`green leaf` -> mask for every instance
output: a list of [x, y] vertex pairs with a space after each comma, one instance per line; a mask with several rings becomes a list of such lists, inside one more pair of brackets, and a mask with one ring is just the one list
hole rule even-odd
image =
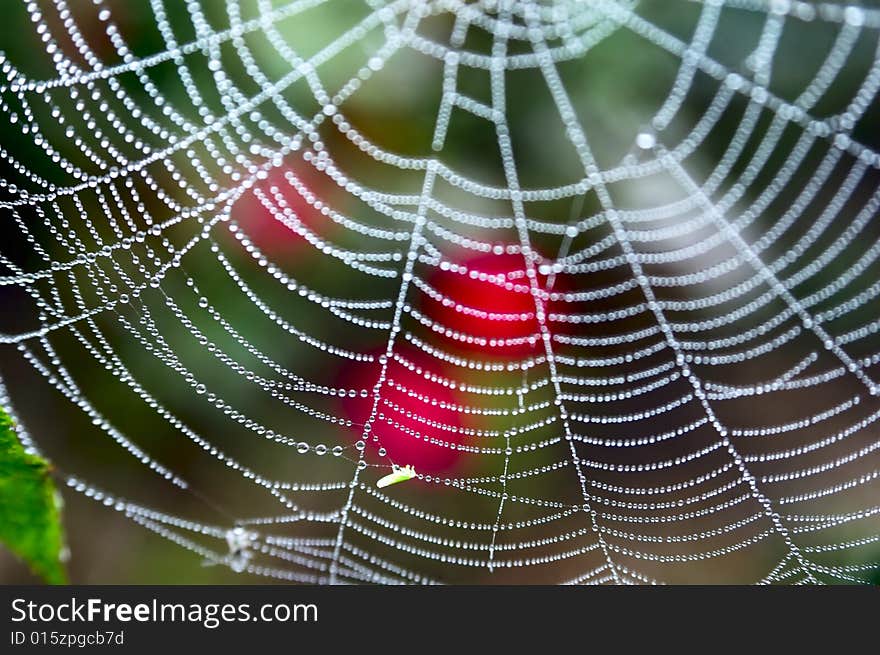
[[64, 547], [64, 537], [60, 517], [60, 498], [50, 474], [51, 465], [41, 457], [26, 453], [16, 436], [11, 417], [0, 407], [0, 541], [29, 565], [33, 572], [51, 584], [63, 584], [67, 582], [66, 572], [61, 560]]

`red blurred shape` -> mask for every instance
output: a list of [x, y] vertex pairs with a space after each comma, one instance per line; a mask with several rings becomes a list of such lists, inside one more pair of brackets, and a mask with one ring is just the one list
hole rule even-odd
[[[260, 180], [236, 202], [232, 215], [247, 235], [260, 250], [269, 256], [281, 256], [285, 259], [299, 258], [313, 254], [320, 255], [320, 239], [328, 240], [336, 230], [337, 224], [312, 205], [316, 199], [322, 204], [329, 205], [328, 200], [339, 189], [331, 179], [318, 172], [308, 163], [300, 163], [297, 167], [285, 166], [273, 168], [266, 179]], [[294, 176], [300, 188], [291, 183]], [[285, 216], [284, 207], [290, 210]], [[260, 193], [267, 202], [261, 200]]]
[[[418, 473], [448, 473], [460, 463], [463, 453], [454, 447], [469, 439], [462, 432], [462, 416], [455, 411], [456, 395], [452, 389], [428, 378], [434, 372], [441, 378], [443, 373], [436, 371], [436, 364], [425, 353], [397, 344], [398, 357], [410, 364], [410, 368], [396, 358], [390, 359], [387, 366], [385, 383], [381, 389], [371, 434], [366, 441], [367, 448], [376, 456], [380, 448], [385, 448], [388, 459], [399, 465], [413, 465]], [[362, 426], [369, 419], [374, 402], [372, 390], [378, 379], [381, 364], [377, 361], [373, 367], [353, 364], [342, 371], [341, 380], [347, 388], [365, 388], [372, 391], [367, 398], [344, 398], [342, 404], [344, 413], [357, 424], [352, 430], [352, 441], [361, 440]], [[378, 442], [373, 440], [372, 435], [378, 435]]]
[[[538, 338], [539, 326], [536, 316], [536, 306], [525, 271], [524, 257], [516, 252], [510, 253], [505, 243], [501, 254], [464, 251], [457, 254], [450, 264], [466, 268], [466, 272], [434, 268], [426, 281], [436, 291], [443, 295], [442, 299], [425, 295], [422, 307], [424, 314], [433, 321], [464, 335], [469, 335], [477, 338], [471, 343], [451, 337], [457, 347], [473, 349], [497, 356], [510, 355], [523, 356], [543, 353], [543, 346]], [[565, 311], [560, 300], [542, 300], [545, 313]], [[564, 277], [557, 274], [553, 290], [562, 292], [567, 283]], [[547, 282], [546, 276], [539, 273], [537, 277], [538, 287], [545, 289]], [[550, 326], [557, 332], [559, 326]]]

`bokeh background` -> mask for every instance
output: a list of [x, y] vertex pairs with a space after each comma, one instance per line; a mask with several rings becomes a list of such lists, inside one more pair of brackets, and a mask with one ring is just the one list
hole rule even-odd
[[[308, 144], [289, 154], [255, 187], [271, 199], [273, 186], [296, 215], [295, 229], [281, 223], [251, 189], [162, 279], [135, 299], [125, 285], [170, 258], [214, 216], [207, 211], [73, 273], [88, 306], [103, 300], [92, 285], [97, 278], [111, 296], [129, 299], [92, 320], [137, 383], [188, 427], [269, 480], [349, 481], [370, 398], [340, 398], [286, 388], [287, 379], [245, 350], [216, 317], [286, 370], [322, 385], [368, 390], [375, 381], [388, 330], [355, 327], [297, 290], [305, 287], [327, 298], [394, 300], [400, 278], [364, 275], [327, 249], [377, 254], [364, 265], [398, 271], [408, 243], [376, 235], [409, 231], [412, 224], [385, 216], [334, 181]], [[22, 129], [30, 112], [58, 155], [92, 175], [101, 172], [74, 144], [75, 139], [133, 162], [145, 156], [133, 143], [162, 148], [149, 123], [179, 135], [228, 113], [239, 100], [218, 84], [217, 69], [247, 97], [260, 91], [249, 66], [273, 82], [292, 71], [290, 52], [306, 60], [374, 11], [370, 3], [347, 0], [321, 3], [213, 48], [200, 48], [94, 85], [106, 103], [56, 88], [28, 94], [29, 110], [5, 82], [1, 120], [3, 150], [47, 182], [66, 188], [78, 182]], [[38, 337], [25, 342], [29, 354], [52, 365], [53, 352], [84, 396], [120, 432], [191, 485], [179, 490], [132, 457], [31, 365], [16, 344], [0, 344], [0, 374], [26, 432], [59, 470], [132, 502], [210, 525], [233, 526], [236, 520], [283, 514], [276, 500], [194, 444], [89, 352], [71, 329], [51, 333], [51, 354]], [[51, 80], [59, 77], [43, 35], [83, 70], [141, 60], [192, 41], [286, 5], [278, 0], [166, 2], [159, 0], [4, 2], [3, 57], [22, 79]], [[494, 127], [488, 121], [456, 108], [441, 152], [431, 148], [443, 91], [444, 61], [404, 47], [382, 65], [338, 109], [348, 123], [371, 142], [401, 157], [437, 157], [463, 177], [491, 186], [507, 187]], [[585, 53], [559, 62], [558, 69], [601, 169], [637, 164], [652, 156], [635, 144], [670, 93], [683, 61], [627, 28], [612, 29]], [[274, 582], [204, 559], [83, 495], [63, 490], [73, 583], [157, 583]], [[279, 103], [266, 101], [206, 143], [201, 140], [147, 169], [164, 192], [185, 208], [242, 180], [236, 176], [295, 131]], [[99, 243], [119, 243], [100, 199], [110, 202], [116, 221], [144, 227], [174, 214], [141, 177], [131, 175], [140, 205], [120, 178], [100, 192], [88, 191], [17, 212], [53, 259], [69, 260]], [[505, 102], [521, 185], [528, 189], [576, 184], [584, 176], [539, 70], [508, 70]], [[481, 198], [441, 179], [432, 194], [446, 206], [488, 220], [471, 227], [432, 210], [430, 239], [438, 256], [483, 272], [522, 274], [523, 260], [508, 201]], [[718, 403], [722, 421], [747, 428], [794, 422], [860, 394], [860, 407], [779, 440], [780, 448], [809, 443], [871, 415], [879, 406], [852, 375], [813, 387]], [[515, 387], [545, 375], [547, 370], [476, 371], [428, 357], [414, 344], [429, 343], [459, 357], [511, 362], [542, 354], [542, 345], [527, 342], [495, 351], [443, 337], [408, 314], [398, 352], [414, 364], [462, 384]], [[797, 98], [839, 44], [841, 20], [788, 18], [774, 50], [768, 86], [780, 98]], [[395, 461], [440, 478], [485, 478], [484, 488], [497, 490], [502, 456], [479, 456], [415, 441], [406, 430], [427, 428], [411, 416], [385, 428], [382, 446]], [[786, 550], [778, 539], [769, 539], [727, 556], [667, 565], [620, 556], [625, 565], [666, 583], [748, 582], [765, 576]], [[394, 562], [447, 582], [559, 582], [594, 567], [589, 555], [521, 569], [459, 567], [397, 551], [354, 533], [352, 543]], [[323, 146], [346, 177], [376, 191], [418, 195], [424, 172], [376, 162], [328, 118], [317, 128]], [[723, 8], [707, 52], [727, 69], [753, 79], [750, 57], [766, 34], [769, 14], [743, 3]], [[803, 334], [757, 359], [729, 365], [693, 367], [708, 379], [735, 386], [773, 378], [814, 351], [811, 373], [835, 367], [835, 359]], [[457, 520], [493, 523], [499, 499], [418, 481], [390, 488], [400, 501]], [[877, 65], [877, 28], [860, 28], [835, 80], [810, 112], [819, 118], [839, 115]], [[540, 261], [553, 262], [565, 240], [565, 227], [601, 213], [595, 193], [526, 204], [529, 217], [553, 228], [531, 234]], [[532, 312], [529, 295], [490, 288], [420, 260], [416, 270], [428, 285], [461, 302], [490, 312]], [[485, 443], [473, 434], [510, 429], [509, 417], [462, 415], [389, 390], [389, 399], [451, 429], [433, 430], [451, 444]], [[703, 181], [726, 155], [751, 107], [748, 98], [736, 94], [686, 164]], [[700, 2], [644, 0], [620, 5], [689, 44], [707, 7]], [[420, 317], [500, 340], [533, 334], [537, 325], [474, 320], [414, 291], [410, 301]], [[713, 103], [723, 82], [697, 72], [679, 112], [656, 139], [672, 147], [688, 137]], [[323, 87], [334, 93], [378, 52], [388, 36], [380, 25], [317, 69]], [[750, 243], [767, 233], [797, 197], [830, 146], [819, 140], [771, 205], [743, 233]], [[657, 174], [610, 188], [620, 208], [642, 210], [687, 199], [669, 176]], [[691, 435], [652, 446], [646, 455], [581, 443], [582, 457], [627, 463], [675, 458], [712, 441], [705, 425]], [[878, 237], [880, 222], [872, 217], [853, 244], [793, 291], [802, 299], [846, 274]], [[0, 286], [0, 333], [28, 333], [47, 319], [20, 285]], [[878, 172], [870, 168], [824, 234], [789, 272], [807, 264], [844, 232], [877, 188]], [[798, 221], [764, 253], [769, 260], [779, 257], [809, 229], [850, 172], [845, 156]], [[570, 466], [511, 482], [511, 492], [576, 505], [580, 492]], [[792, 125], [728, 215], [739, 217], [777, 176], [803, 131]], [[513, 401], [436, 387], [397, 363], [389, 368], [396, 382], [444, 403], [501, 406]], [[0, 227], [1, 253], [25, 272], [46, 267], [5, 206]], [[588, 402], [570, 410], [598, 415], [644, 411], [682, 396], [682, 380], [620, 403]], [[602, 288], [628, 281], [627, 266], [554, 275], [553, 288], [563, 293]], [[647, 330], [654, 318], [643, 314], [603, 324], [558, 323], [559, 334], [581, 338]], [[764, 107], [717, 197], [743, 177], [777, 113]], [[817, 502], [816, 513], [843, 513], [877, 505], [876, 481]], [[799, 458], [797, 467], [825, 463], [877, 441], [874, 423], [844, 441]], [[870, 540], [858, 548], [817, 555], [825, 563], [863, 567], [852, 575], [868, 580], [880, 547]], [[608, 312], [641, 301], [638, 289], [576, 305], [550, 300], [547, 312]], [[710, 529], [751, 512], [667, 524], [614, 527], [659, 536]], [[661, 434], [700, 418], [698, 404], [640, 422], [631, 436]], [[650, 269], [656, 276], [694, 273], [726, 259], [734, 252], [722, 246], [696, 257]], [[455, 13], [434, 10], [417, 25], [420, 36], [443, 45], [454, 41]], [[731, 288], [749, 276], [746, 266], [696, 288], [663, 288], [658, 295], [683, 299]], [[283, 90], [284, 105], [309, 118], [322, 110], [313, 87], [301, 80]], [[457, 89], [482, 103], [491, 103], [488, 71], [461, 65]], [[874, 98], [850, 136], [875, 151], [880, 145], [880, 105]], [[3, 202], [46, 192], [5, 160]], [[332, 512], [343, 503], [347, 489], [290, 494], [311, 512]], [[319, 540], [335, 537], [337, 525], [305, 522], [272, 526], [272, 533]], [[706, 469], [688, 465], [624, 478], [640, 486], [669, 484]], [[126, 324], [151, 340], [145, 309], [176, 359], [176, 371], [127, 331]], [[262, 428], [297, 441], [341, 447], [343, 456], [296, 455], [294, 447], [266, 439]], [[822, 474], [828, 486], [877, 469], [877, 455], [871, 450], [851, 465]], [[567, 457], [563, 447], [515, 456], [513, 470], [552, 465]], [[839, 334], [878, 319], [875, 298], [828, 328]], [[612, 229], [599, 220], [564, 248], [575, 253], [608, 240]], [[710, 337], [742, 333], [779, 313], [778, 301]], [[834, 530], [834, 543], [877, 533], [878, 521], [869, 517]], [[875, 261], [826, 306], [867, 289], [879, 279]], [[336, 357], [297, 338], [296, 332], [374, 359], [362, 362]], [[585, 527], [576, 515], [528, 533], [537, 540]], [[458, 49], [489, 54], [493, 37], [473, 26]], [[638, 248], [682, 249], [711, 236], [707, 229]], [[723, 546], [733, 540], [725, 535], [657, 549], [681, 553]], [[29, 582], [25, 568], [1, 552], [0, 582]], [[368, 442], [366, 483], [387, 472], [387, 460]], [[504, 507], [504, 523], [535, 518], [544, 510], [511, 502]], [[60, 303], [72, 311], [78, 306], [68, 274], [56, 273]], [[578, 430], [600, 441], [622, 435], [620, 426], [593, 423]], [[846, 347], [855, 358], [878, 352], [876, 331]], [[487, 542], [486, 531], [432, 527], [450, 538]], [[362, 495], [364, 506], [404, 526], [417, 524]], [[670, 229], [699, 213], [693, 208], [645, 227]], [[387, 305], [350, 314], [387, 323], [393, 310]], [[247, 426], [211, 404], [217, 397], [260, 426]], [[650, 343], [647, 339], [602, 349], [602, 357], [631, 352]], [[573, 372], [586, 378], [639, 369], [586, 367]], [[521, 437], [535, 443], [559, 434], [553, 423]], [[547, 386], [528, 391], [526, 404], [553, 403]], [[340, 420], [336, 425], [293, 408], [288, 399]], [[121, 88], [144, 112], [136, 117], [114, 94]], [[53, 241], [50, 224], [69, 234], [72, 251]], [[567, 548], [551, 543], [528, 550], [535, 557]], [[560, 344], [559, 353], [589, 358], [591, 351]], [[612, 246], [585, 259], [598, 262], [620, 253]], [[530, 53], [530, 43], [512, 40], [511, 53]], [[226, 353], [244, 368], [235, 373], [216, 353]], [[660, 351], [641, 361], [647, 367], [670, 357]], [[268, 315], [242, 289], [248, 287], [279, 321]], [[348, 219], [378, 231], [367, 234], [350, 229]], [[788, 323], [768, 329], [768, 340], [792, 327]], [[72, 20], [89, 55], [69, 35]], [[756, 465], [761, 473], [786, 469], [778, 464]], [[127, 141], [114, 124], [118, 119], [134, 136]], [[591, 538], [584, 533], [568, 543], [574, 549]], [[90, 325], [80, 332], [100, 349]], [[614, 484], [615, 476], [601, 470], [596, 479]], [[767, 445], [748, 441], [743, 448], [758, 452]], [[600, 15], [580, 31], [604, 26]], [[731, 309], [706, 309], [704, 320]], [[145, 81], [165, 100], [158, 106]], [[777, 493], [796, 492], [796, 480]]]

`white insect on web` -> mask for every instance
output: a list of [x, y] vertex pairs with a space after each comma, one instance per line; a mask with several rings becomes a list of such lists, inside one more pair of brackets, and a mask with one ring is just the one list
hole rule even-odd
[[377, 487], [381, 488], [409, 480], [413, 479], [417, 475], [413, 467], [408, 465], [401, 467], [393, 466], [393, 472], [383, 477], [377, 481]]
[[15, 414], [24, 445], [49, 455], [70, 487], [201, 561], [238, 574], [309, 583], [672, 583], [678, 582], [867, 583], [880, 565], [878, 389], [880, 146], [880, 10], [843, 4], [771, 0], [537, 2], [525, 0], [256, 0], [131, 2], [29, 1], [9, 17], [0, 64], [3, 175], [0, 280], [3, 296], [0, 404]]

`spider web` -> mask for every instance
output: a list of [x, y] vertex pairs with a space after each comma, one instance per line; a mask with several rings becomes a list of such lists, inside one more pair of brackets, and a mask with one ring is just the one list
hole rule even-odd
[[[0, 335], [5, 373], [0, 405], [16, 408], [25, 446], [48, 451], [73, 489], [207, 562], [252, 575], [309, 583], [559, 582], [576, 583], [734, 582], [845, 583], [866, 581], [878, 564], [877, 363], [879, 154], [869, 139], [880, 76], [877, 9], [828, 3], [746, 0], [663, 3], [690, 19], [688, 29], [662, 24], [650, 2], [293, 1], [146, 3], [137, 10], [165, 47], [144, 53], [124, 21], [135, 3], [50, 1], [24, 7], [52, 71], [42, 76], [23, 72], [32, 64], [3, 55], [0, 89], [4, 127], [2, 282], [15, 325]], [[621, 38], [619, 53], [675, 62], [660, 101], [625, 138], [580, 106], [590, 85], [573, 74]], [[370, 92], [375, 121], [407, 102], [407, 86], [437, 102], [425, 139], [373, 135], [359, 98]], [[85, 455], [57, 456], [36, 402], [51, 387], [86, 418], [75, 440]], [[787, 34], [810, 29], [823, 56], [793, 84], [776, 83], [778, 73], [804, 53], [785, 51]], [[565, 166], [542, 160], [520, 124], [530, 96], [547, 104], [530, 133], [547, 140]], [[376, 479], [421, 457], [415, 479], [380, 491]], [[470, 150], [455, 137], [460, 123], [480, 124], [492, 138]], [[614, 80], [635, 89], [655, 83], [647, 72]], [[545, 163], [560, 180], [533, 184]], [[730, 42], [748, 43], [744, 59]]]

